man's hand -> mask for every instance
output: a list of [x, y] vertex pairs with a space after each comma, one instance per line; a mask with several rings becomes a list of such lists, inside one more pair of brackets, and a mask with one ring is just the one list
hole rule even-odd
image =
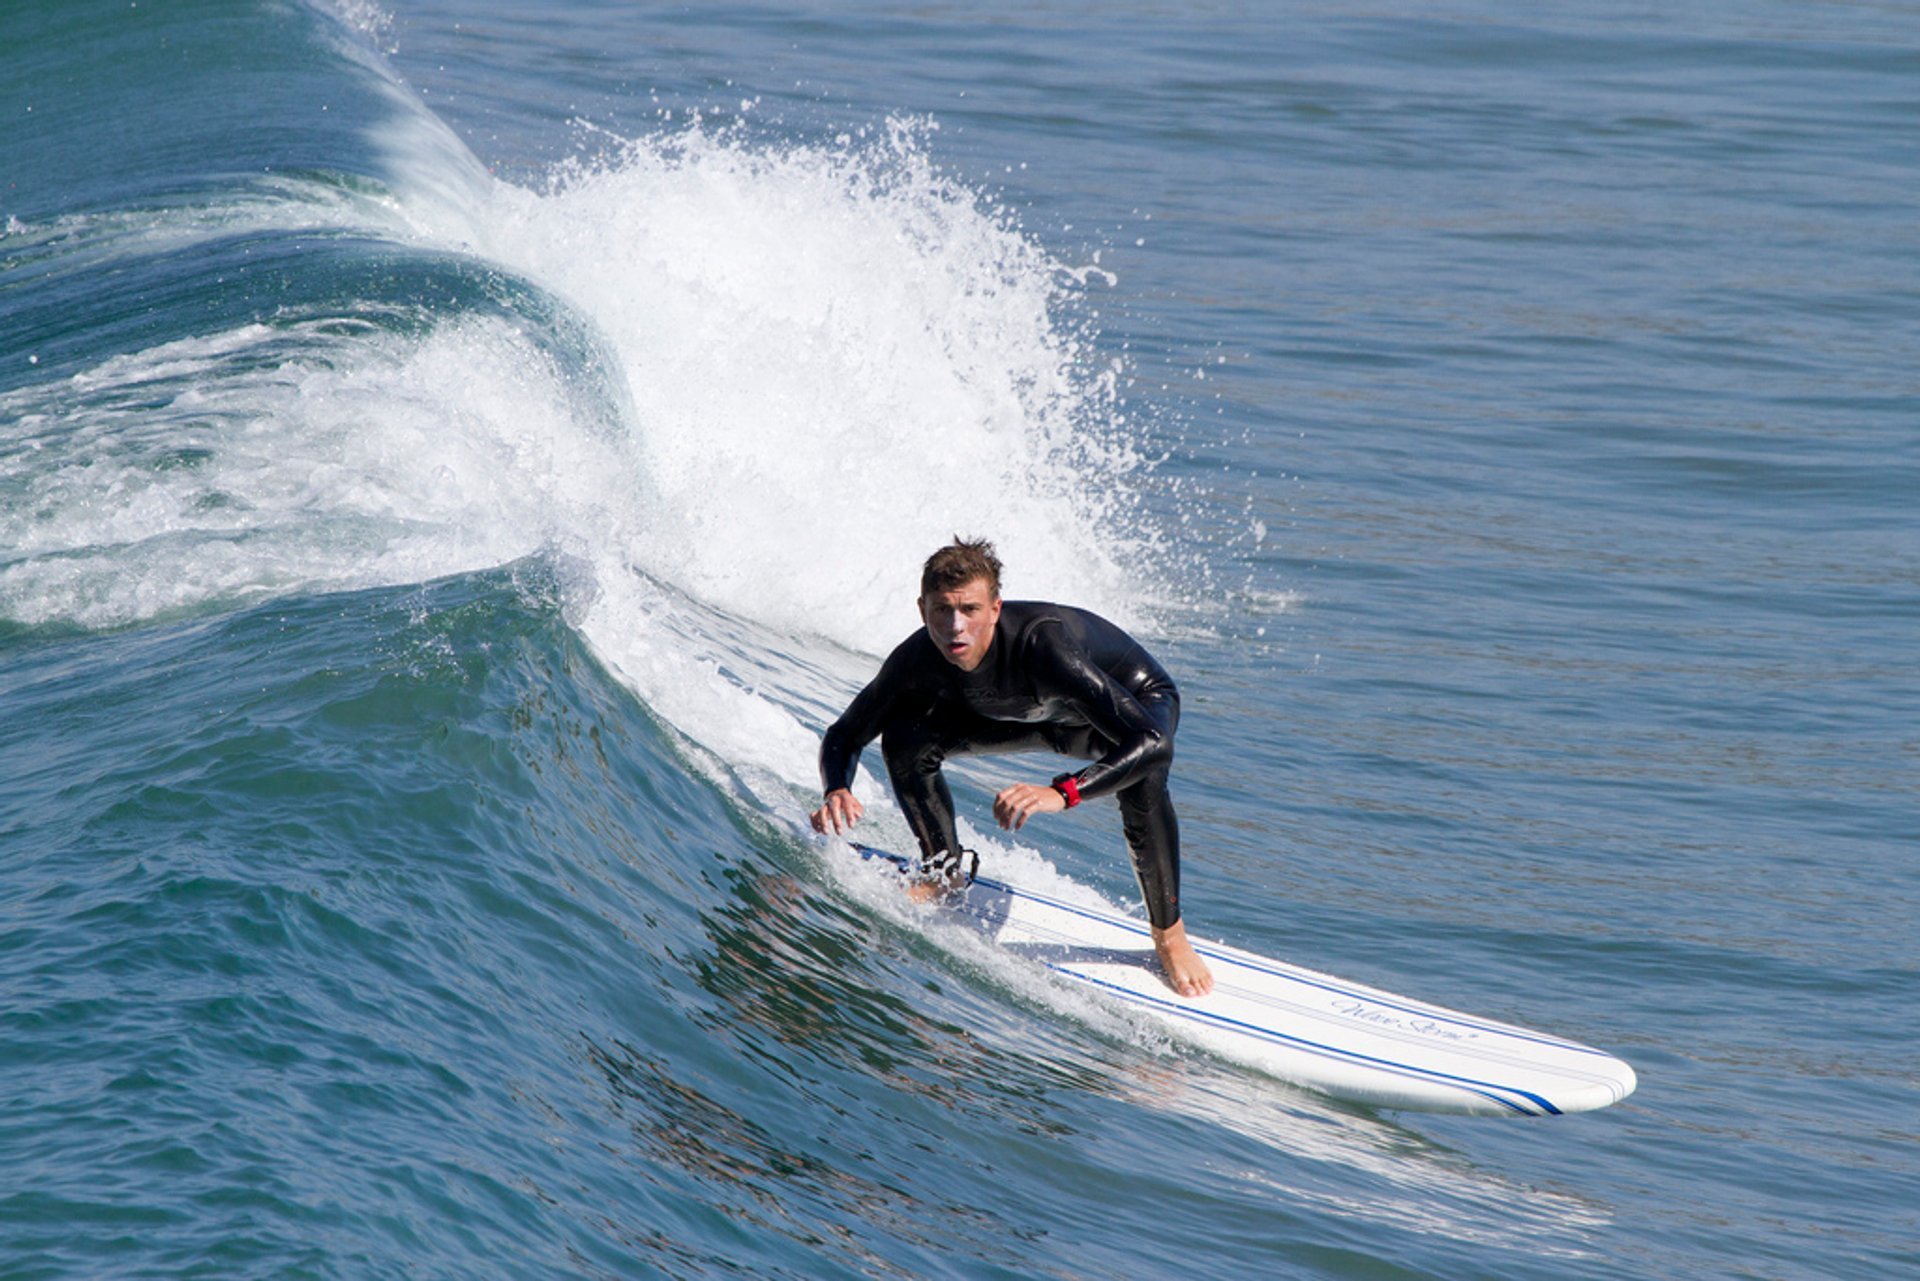
[[810, 818], [813, 829], [820, 834], [832, 833], [838, 835], [851, 828], [864, 814], [864, 807], [850, 791], [843, 788], [827, 794], [821, 807], [812, 812]]
[[1067, 808], [1065, 798], [1050, 785], [1023, 784], [1010, 785], [995, 796], [994, 816], [1002, 829], [1019, 830], [1034, 814], [1060, 812]]

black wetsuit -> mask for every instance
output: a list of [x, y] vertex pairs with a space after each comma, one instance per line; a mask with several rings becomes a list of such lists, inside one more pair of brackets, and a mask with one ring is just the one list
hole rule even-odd
[[1038, 602], [1005, 601], [989, 648], [975, 671], [965, 673], [948, 661], [924, 629], [902, 642], [822, 739], [820, 769], [824, 792], [851, 786], [864, 747], [879, 736], [893, 787], [930, 867], [949, 870], [960, 856], [951, 794], [940, 772], [947, 756], [1038, 750], [1097, 760], [1073, 775], [1082, 799], [1114, 793], [1151, 922], [1162, 929], [1179, 919], [1178, 830], [1167, 787], [1180, 701], [1173, 679], [1142, 647], [1116, 625], [1082, 609]]

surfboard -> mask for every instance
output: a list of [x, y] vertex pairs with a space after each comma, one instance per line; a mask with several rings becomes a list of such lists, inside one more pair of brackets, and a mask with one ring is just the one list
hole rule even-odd
[[[1625, 1061], [1591, 1046], [1402, 996], [1218, 943], [1193, 940], [1215, 977], [1214, 991], [1202, 998], [1182, 998], [1161, 979], [1147, 923], [978, 875], [966, 889], [943, 899], [944, 908], [1011, 953], [1028, 957], [1068, 981], [1160, 1022], [1181, 1038], [1225, 1058], [1334, 1098], [1382, 1108], [1479, 1115], [1559, 1115], [1606, 1107], [1632, 1094], [1638, 1080]], [[855, 844], [864, 858], [885, 860], [904, 872], [909, 860], [886, 850]]]

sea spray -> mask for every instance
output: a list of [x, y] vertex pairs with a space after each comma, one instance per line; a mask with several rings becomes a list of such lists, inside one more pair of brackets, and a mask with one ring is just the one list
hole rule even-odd
[[1133, 615], [1143, 533], [1128, 481], [1144, 464], [1114, 416], [1111, 370], [1098, 362], [1070, 307], [1077, 288], [1057, 261], [931, 162], [922, 127], [894, 121], [881, 137], [826, 145], [753, 144], [736, 131], [709, 132], [697, 124], [672, 135], [624, 142], [597, 163], [568, 166], [545, 196], [504, 187], [487, 243], [513, 269], [553, 289], [598, 323], [623, 362], [658, 507], [645, 513], [639, 559], [707, 602], [785, 629], [822, 634], [869, 653], [885, 649], [907, 621], [917, 560], [955, 532], [994, 536], [1011, 568], [1010, 592], [1063, 596], [1124, 616]]

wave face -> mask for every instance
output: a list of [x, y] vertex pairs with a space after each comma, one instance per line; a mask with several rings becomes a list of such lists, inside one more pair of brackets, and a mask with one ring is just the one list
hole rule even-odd
[[[1604, 5], [1545, 17], [1495, 0], [1390, 23], [1301, 5], [1162, 12], [1087, 4], [784, 11], [461, 0], [76, 0], [0, 6], [0, 1088], [0, 1274], [30, 1276], [1508, 1276], [1895, 1275], [1912, 1262], [1911, 1140], [1884, 1120], [1911, 1112], [1911, 827], [1915, 296], [1886, 264], [1909, 262], [1913, 33], [1882, 8], [1679, 14], [1631, 31]], [[905, 905], [882, 874], [803, 832], [819, 732], [913, 622], [917, 563], [953, 533], [993, 536], [1016, 595], [1073, 600], [1135, 628], [1182, 681], [1183, 898], [1200, 934], [1621, 1051], [1644, 1081], [1628, 1104], [1544, 1130], [1335, 1107], [1201, 1054]], [[989, 761], [954, 770], [964, 825], [995, 873], [1109, 909], [1137, 904], [1110, 808], [1010, 837], [985, 822], [992, 790], [1028, 766]], [[875, 840], [908, 840], [881, 786], [863, 776]]]
[[351, 1273], [794, 1273], [871, 1267], [878, 1233], [891, 1273], [935, 1273], [955, 1255], [1018, 1272], [1032, 1243], [990, 1229], [1019, 1217], [1024, 1190], [1000, 1166], [1048, 1151], [1049, 1177], [1155, 1196], [1131, 1144], [1077, 1143], [1129, 1109], [1150, 1142], [1193, 1116], [1232, 1126], [1243, 1157], [1272, 1142], [1308, 1145], [1380, 1199], [1371, 1213], [1389, 1222], [1433, 1194], [1517, 1241], [1584, 1221], [1576, 1206], [1516, 1216], [1446, 1169], [1395, 1169], [1390, 1131], [1205, 1070], [1171, 1094], [1135, 1078], [1153, 1059], [1113, 1051], [1137, 1030], [1085, 1009], [1093, 1040], [1043, 1010], [1064, 999], [983, 953], [966, 963], [1027, 994], [1015, 1003], [947, 972], [969, 935], [928, 936], [874, 883], [835, 890], [785, 832], [741, 809], [598, 662], [563, 616], [564, 586], [537, 563], [430, 584], [296, 597], [198, 620], [13, 651], [8, 705], [21, 719], [67, 726], [67, 752], [11, 752], [7, 1039], [19, 1106], [4, 1138], [21, 1180], [5, 1203], [10, 1257], [37, 1269]]

